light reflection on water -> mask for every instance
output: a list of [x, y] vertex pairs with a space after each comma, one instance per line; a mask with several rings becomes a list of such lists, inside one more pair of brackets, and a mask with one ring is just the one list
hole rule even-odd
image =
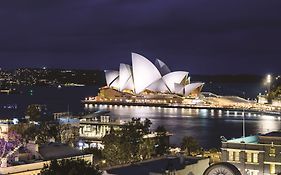
[[[242, 133], [242, 124], [243, 112], [239, 111], [234, 112], [232, 111], [212, 110], [204, 109], [194, 109], [160, 108], [156, 107], [134, 106], [100, 105], [89, 106], [85, 109], [90, 111], [103, 110], [107, 110], [111, 111], [111, 117], [122, 120], [128, 120], [133, 117], [138, 118], [149, 118], [152, 122], [152, 129], [156, 129], [158, 125], [163, 125], [169, 131], [174, 134], [171, 138], [171, 143], [175, 145], [179, 145], [183, 136], [194, 136], [204, 148], [220, 147], [220, 136], [224, 135], [227, 139], [241, 137]], [[246, 124], [246, 135], [253, 135], [259, 133], [264, 133], [281, 129], [281, 121], [277, 117], [266, 115], [261, 116], [260, 114], [250, 114], [246, 112], [245, 114]]]

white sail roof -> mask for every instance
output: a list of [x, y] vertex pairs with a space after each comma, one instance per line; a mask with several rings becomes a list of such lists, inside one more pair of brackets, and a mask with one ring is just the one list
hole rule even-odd
[[113, 81], [117, 79], [119, 75], [119, 72], [114, 70], [105, 70], [104, 73], [105, 71], [106, 82], [108, 87], [110, 87], [113, 82]]
[[113, 88], [119, 89], [119, 78], [116, 78], [110, 85], [110, 87], [115, 87]]
[[157, 67], [161, 74], [163, 76], [170, 73], [171, 71], [167, 65], [162, 61], [158, 59], [156, 59], [155, 62], [155, 66]]
[[184, 92], [183, 91], [185, 86], [181, 84], [175, 83], [174, 84], [174, 89], [176, 94], [184, 95], [183, 94]]
[[110, 87], [115, 87], [113, 88], [119, 89], [119, 77], [115, 79], [110, 85]]
[[132, 76], [132, 70], [130, 65], [120, 63], [122, 64], [120, 64], [119, 73], [119, 90], [122, 91], [125, 89], [134, 90], [134, 86]]
[[128, 80], [126, 84], [123, 88], [124, 91], [125, 89], [134, 91], [134, 86], [133, 77], [131, 76]]
[[140, 55], [136, 53], [132, 53], [132, 64], [133, 74], [133, 78], [135, 89], [135, 93], [137, 93], [137, 94], [145, 90], [149, 85], [158, 80], [161, 79], [161, 75], [157, 68], [147, 59], [141, 55]]
[[162, 80], [164, 79], [159, 79], [159, 80], [153, 83], [149, 86], [146, 88], [148, 89], [155, 92], [169, 92], [169, 90], [166, 85], [164, 81]]
[[190, 77], [188, 77], [187, 83], [190, 84]]
[[175, 85], [173, 84], [177, 83], [180, 84], [181, 82], [185, 77], [186, 76], [188, 76], [188, 72], [184, 71], [174, 71], [176, 72], [172, 72], [164, 76], [163, 79], [166, 84], [168, 87], [170, 91], [170, 92], [175, 93]]
[[185, 96], [188, 96], [190, 93], [198, 88], [199, 88], [203, 87], [204, 83], [192, 83], [185, 86]]
[[188, 96], [191, 93], [196, 89], [200, 91], [204, 84], [205, 83], [194, 83], [190, 84], [190, 77], [188, 77], [189, 72], [183, 71], [179, 71], [171, 72], [167, 65], [162, 61], [158, 59], [156, 60], [155, 65], [143, 56], [136, 53], [132, 53], [132, 66], [125, 64], [120, 64], [119, 71], [111, 70], [105, 70], [105, 73], [107, 86], [112, 87], [121, 91], [126, 90], [132, 90], [136, 95], [142, 92], [146, 89], [156, 92], [169, 93], [179, 94]]

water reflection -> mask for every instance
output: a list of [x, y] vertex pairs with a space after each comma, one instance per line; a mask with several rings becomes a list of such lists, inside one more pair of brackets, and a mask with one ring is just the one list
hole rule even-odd
[[267, 115], [263, 115], [260, 117], [263, 122], [260, 122], [259, 125], [259, 130], [261, 133], [265, 133], [266, 132], [280, 130], [280, 122], [277, 117]]
[[171, 143], [176, 145], [180, 144], [182, 137], [186, 135], [195, 137], [203, 147], [209, 148], [214, 147], [220, 148], [220, 141], [219, 139], [223, 134], [227, 139], [241, 137], [242, 135], [242, 119], [245, 115], [246, 123], [246, 135], [253, 135], [259, 133], [264, 133], [281, 129], [281, 123], [280, 118], [272, 116], [246, 112], [240, 111], [227, 111], [219, 110], [197, 109], [188, 109], [166, 108], [134, 106], [100, 105], [85, 106], [86, 110], [92, 111], [99, 110], [110, 110], [112, 117], [122, 120], [129, 120], [133, 117], [142, 118], [148, 118], [153, 122], [152, 129], [156, 129], [158, 125], [164, 125], [164, 127], [175, 135], [171, 137]]

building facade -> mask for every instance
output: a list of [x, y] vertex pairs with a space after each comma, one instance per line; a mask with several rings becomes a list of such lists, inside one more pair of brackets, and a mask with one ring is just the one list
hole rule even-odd
[[243, 175], [276, 175], [281, 173], [281, 132], [271, 132], [266, 134], [253, 136], [248, 136], [248, 137], [222, 141], [222, 162], [228, 162], [236, 166], [240, 170]]
[[122, 121], [118, 120], [114, 120], [109, 116], [107, 111], [103, 112], [97, 111], [99, 112], [94, 113], [84, 116], [79, 119], [79, 135], [81, 139], [83, 142], [81, 146], [79, 146], [83, 148], [94, 147], [102, 147], [101, 142], [102, 138], [107, 134], [109, 133], [112, 128], [115, 130], [121, 129], [120, 128], [122, 124]]

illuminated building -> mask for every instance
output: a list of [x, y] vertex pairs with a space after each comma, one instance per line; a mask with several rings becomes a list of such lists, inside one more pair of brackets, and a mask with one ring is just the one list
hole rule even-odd
[[266, 134], [239, 138], [238, 139], [224, 140], [222, 142], [222, 161], [230, 163], [236, 166], [240, 170], [242, 174], [256, 175], [273, 174], [277, 174], [281, 172], [281, 132], [271, 132]]
[[114, 70], [105, 70], [105, 74], [107, 86], [100, 88], [100, 92], [96, 99], [97, 101], [125, 102], [148, 103], [180, 103], [186, 98], [193, 98], [198, 97], [204, 84], [200, 82], [196, 83], [190, 83], [189, 72], [185, 71], [177, 71], [171, 72], [167, 65], [161, 60], [157, 59], [155, 64], [154, 64], [143, 56], [132, 52], [132, 66], [125, 64], [121, 63], [118, 71]]

